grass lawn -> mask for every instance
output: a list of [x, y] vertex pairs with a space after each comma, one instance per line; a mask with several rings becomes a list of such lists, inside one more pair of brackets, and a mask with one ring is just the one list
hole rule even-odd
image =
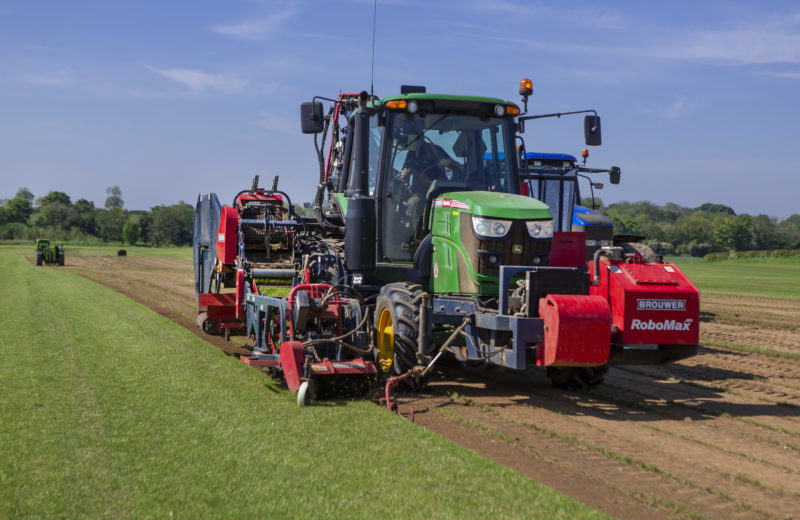
[[[87, 518], [537, 518], [602, 517], [599, 513], [500, 465], [475, 454], [364, 401], [333, 401], [301, 410], [293, 396], [259, 372], [228, 356], [179, 326], [115, 292], [56, 267], [36, 267], [24, 258], [28, 247], [0, 246], [0, 265], [6, 281], [0, 303], [0, 382], [0, 518], [34, 517]], [[167, 250], [167, 256], [191, 257], [191, 250]], [[132, 255], [147, 248], [127, 248]]]
[[115, 247], [113, 246], [71, 246], [67, 244], [65, 250], [68, 259], [70, 255], [78, 256], [93, 255], [109, 255], [116, 256], [119, 249], [124, 249], [129, 257], [153, 257], [186, 259], [191, 261], [193, 252], [191, 247], [179, 247], [159, 248], [127, 245]]
[[[102, 255], [107, 255], [116, 256], [119, 250], [123, 249], [127, 252], [127, 256], [157, 257], [168, 258], [181, 258], [191, 261], [193, 252], [191, 246], [179, 247], [158, 247], [123, 245], [108, 245], [96, 246], [74, 245], [66, 242], [64, 246], [68, 260], [69, 256]], [[0, 252], [5, 252], [16, 251], [33, 256], [34, 252], [34, 241], [24, 243], [14, 242], [0, 242]]]
[[718, 293], [743, 296], [775, 298], [796, 300], [800, 299], [800, 262], [780, 259], [773, 261], [768, 260], [759, 262], [747, 261], [728, 261], [679, 264], [680, 269], [688, 276], [701, 292]]

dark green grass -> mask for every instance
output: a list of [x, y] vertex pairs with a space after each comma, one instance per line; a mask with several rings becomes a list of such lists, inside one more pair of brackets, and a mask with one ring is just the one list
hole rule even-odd
[[259, 372], [228, 356], [180, 327], [116, 293], [61, 269], [37, 268], [10, 248], [0, 248], [0, 265], [6, 281], [0, 300], [0, 382], [0, 518], [153, 518], [565, 518], [601, 516], [585, 506], [391, 414], [366, 401], [337, 401], [303, 409], [296, 406], [294, 397]]

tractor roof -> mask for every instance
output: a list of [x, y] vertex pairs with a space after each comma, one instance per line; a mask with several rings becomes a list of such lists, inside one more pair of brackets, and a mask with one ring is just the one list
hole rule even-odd
[[578, 160], [573, 156], [568, 154], [552, 153], [530, 152], [525, 153], [525, 159], [532, 160], [538, 160], [561, 161], [567, 161], [575, 163]]
[[489, 97], [454, 95], [427, 93], [409, 93], [390, 96], [373, 100], [370, 104], [371, 107], [376, 108], [385, 104], [390, 101], [403, 100], [409, 101], [416, 100], [427, 112], [446, 112], [451, 111], [471, 113], [485, 112], [494, 108], [497, 104], [516, 107], [518, 113], [519, 106], [509, 101], [498, 98]]
[[495, 103], [511, 104], [511, 102], [499, 98], [475, 96], [453, 95], [429, 93], [411, 93], [407, 94], [402, 94], [384, 97], [377, 100], [381, 103], [392, 100], [401, 99], [412, 100], [410, 99], [425, 100], [451, 100], [472, 101], [486, 103]]

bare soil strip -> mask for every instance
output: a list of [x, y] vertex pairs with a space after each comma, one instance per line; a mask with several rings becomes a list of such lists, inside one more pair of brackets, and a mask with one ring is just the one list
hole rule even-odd
[[[417, 423], [619, 518], [800, 518], [800, 302], [703, 294], [701, 340], [706, 345], [698, 356], [673, 365], [613, 368], [602, 386], [590, 393], [566, 392], [550, 388], [542, 370], [530, 369], [523, 374], [446, 365], [423, 394], [398, 396], [402, 412], [413, 406]], [[192, 267], [186, 261], [108, 256], [104, 257], [67, 257], [67, 268], [131, 297], [234, 355], [246, 353], [242, 337], [228, 343], [219, 337], [204, 335], [197, 326]]]

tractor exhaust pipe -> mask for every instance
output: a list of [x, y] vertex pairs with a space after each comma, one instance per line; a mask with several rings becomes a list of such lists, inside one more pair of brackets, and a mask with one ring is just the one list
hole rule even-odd
[[366, 109], [367, 93], [363, 90], [359, 97], [359, 110], [355, 115], [355, 137], [354, 141], [355, 151], [355, 178], [353, 194], [349, 197], [347, 212], [345, 218], [345, 266], [350, 271], [371, 271], [375, 269], [376, 233], [375, 227], [376, 217], [375, 201], [369, 197], [369, 114]]
[[590, 285], [596, 286], [599, 285], [599, 260], [601, 256], [607, 256], [611, 259], [622, 259], [623, 251], [622, 247], [603, 247], [595, 252], [593, 258], [593, 278]]

